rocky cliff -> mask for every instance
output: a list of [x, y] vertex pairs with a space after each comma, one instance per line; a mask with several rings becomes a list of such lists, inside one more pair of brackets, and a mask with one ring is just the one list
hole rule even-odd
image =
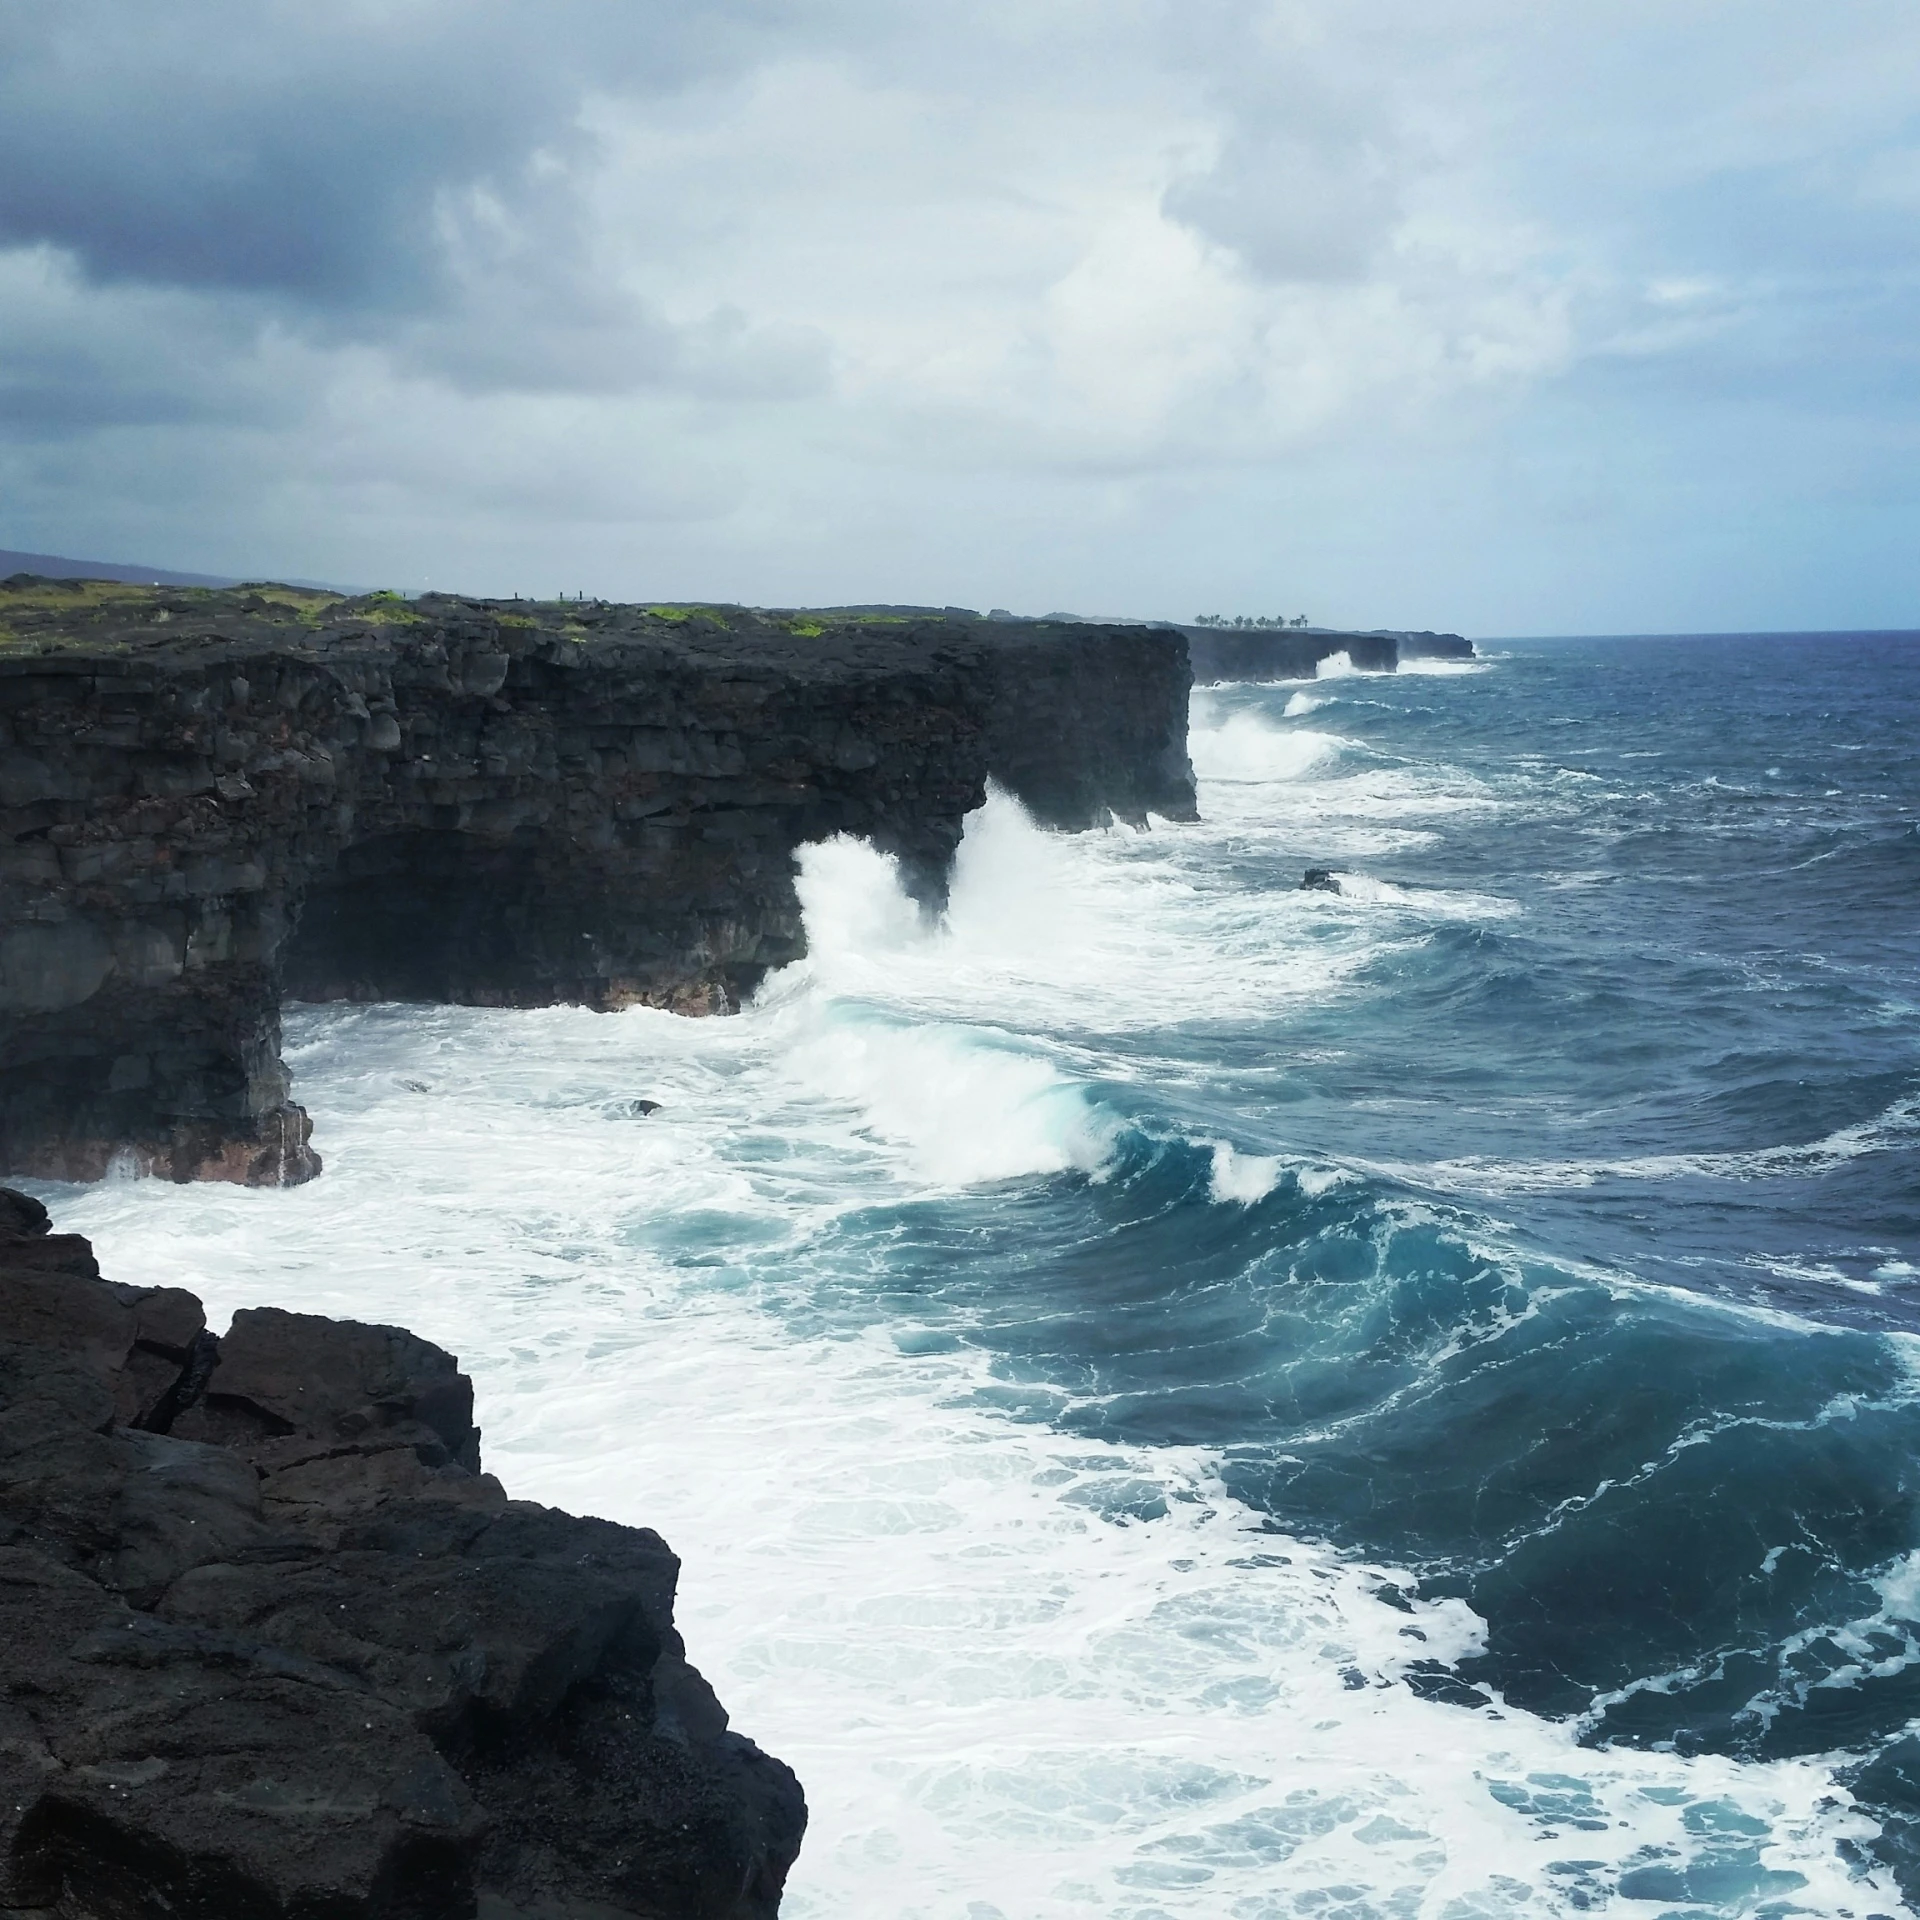
[[1357, 670], [1379, 672], [1395, 671], [1402, 659], [1429, 658], [1473, 659], [1474, 645], [1461, 635], [1421, 631], [1384, 630], [1362, 633], [1317, 629], [1304, 630], [1183, 626], [1179, 630], [1187, 636], [1195, 682], [1313, 678], [1319, 662], [1343, 653]]
[[725, 1010], [802, 947], [792, 854], [800, 844], [844, 831], [894, 852], [920, 895], [936, 900], [966, 815], [998, 779], [1050, 826], [1192, 814], [1185, 645], [1168, 629], [847, 614], [778, 616], [728, 609], [338, 597], [283, 588], [200, 591], [16, 578], [0, 585], [0, 1170], [86, 1180], [119, 1162], [176, 1178], [300, 1181], [319, 1168], [279, 1053], [282, 996]]
[[1439, 659], [1470, 660], [1477, 658], [1474, 643], [1458, 634], [1420, 630], [1416, 631], [1399, 631], [1394, 634], [1400, 659]]
[[805, 1807], [792, 1773], [737, 1733], [685, 1653], [672, 1616], [678, 1562], [657, 1535], [511, 1500], [481, 1465], [470, 1384], [449, 1355], [401, 1330], [274, 1311], [245, 1312], [216, 1340], [192, 1295], [106, 1284], [84, 1238], [52, 1235], [38, 1202], [0, 1188], [0, 1869], [0, 1909], [80, 1920], [770, 1920], [801, 1839]]

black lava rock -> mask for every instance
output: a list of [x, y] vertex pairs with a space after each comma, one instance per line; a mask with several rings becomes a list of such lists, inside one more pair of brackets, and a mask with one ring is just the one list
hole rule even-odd
[[[801, 1840], [806, 1808], [793, 1774], [738, 1733], [686, 1655], [672, 1617], [678, 1561], [656, 1534], [512, 1500], [481, 1466], [470, 1384], [449, 1354], [401, 1330], [270, 1310], [242, 1313], [217, 1341], [192, 1295], [111, 1285], [77, 1268], [20, 1263], [22, 1250], [77, 1236], [0, 1236], [0, 1905], [102, 1920], [467, 1920], [591, 1914], [598, 1920], [769, 1920]], [[0, 1222], [33, 1217], [33, 1203], [0, 1189]]]

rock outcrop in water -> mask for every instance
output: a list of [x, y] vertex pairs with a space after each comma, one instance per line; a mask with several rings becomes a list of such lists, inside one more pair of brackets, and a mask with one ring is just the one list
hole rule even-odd
[[180, 1179], [298, 1182], [319, 1169], [279, 1051], [281, 997], [725, 1009], [802, 948], [792, 853], [804, 842], [850, 832], [894, 853], [922, 897], [937, 898], [966, 814], [997, 779], [1049, 826], [1193, 815], [1194, 789], [1184, 743], [1189, 666], [1180, 636], [1166, 629], [858, 614], [776, 616], [735, 610], [337, 596], [286, 589], [186, 591], [17, 578], [0, 584], [0, 1171], [86, 1180], [119, 1162]]
[[191, 1294], [106, 1284], [84, 1238], [53, 1235], [38, 1203], [0, 1188], [0, 1671], [0, 1909], [96, 1920], [767, 1920], [801, 1841], [805, 1807], [792, 1773], [738, 1734], [685, 1654], [672, 1617], [678, 1562], [657, 1535], [511, 1500], [481, 1466], [470, 1384], [449, 1354], [403, 1331], [268, 1310], [242, 1313], [217, 1341]]

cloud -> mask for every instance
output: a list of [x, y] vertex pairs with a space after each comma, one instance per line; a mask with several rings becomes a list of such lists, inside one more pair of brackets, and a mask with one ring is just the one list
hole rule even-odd
[[409, 307], [443, 288], [445, 226], [458, 225], [481, 190], [509, 210], [537, 204], [552, 173], [584, 158], [578, 106], [587, 87], [669, 88], [698, 73], [726, 42], [727, 7], [683, 9], [659, 0], [627, 0], [617, 9], [583, 0], [543, 0], [537, 12], [504, 0], [180, 0], [161, 8], [125, 0], [28, 0], [0, 18], [0, 237], [63, 248], [92, 279], [260, 293], [314, 308]]
[[[714, 0], [338, 0], [22, 0], [0, 15], [0, 536], [16, 546], [134, 552], [204, 569], [531, 587], [544, 571], [598, 590], [1100, 605], [1300, 604], [1333, 618], [1498, 625], [1672, 624], [1657, 607], [1711, 594], [1752, 607], [1714, 508], [1763, 535], [1812, 607], [1849, 510], [1891, 526], [1914, 494], [1920, 31], [1906, 0], [1815, 11], [1784, 0], [1160, 0]], [[1852, 577], [1850, 604], [1900, 605], [1914, 568], [1893, 552]]]
[[[598, 145], [582, 109], [596, 89], [638, 99], [680, 87], [736, 57], [752, 5], [681, 8], [659, 0], [544, 0], [538, 12], [499, 0], [386, 0], [318, 7], [292, 0], [190, 0], [156, 9], [116, 0], [16, 6], [0, 19], [0, 244], [56, 257], [104, 295], [131, 288], [201, 296], [206, 325], [231, 358], [234, 328], [295, 330], [323, 344], [384, 343], [401, 364], [472, 390], [618, 391], [663, 377], [765, 388], [817, 380], [818, 349], [716, 313], [683, 330], [665, 322], [647, 293], [604, 274], [588, 204]], [[121, 387], [105, 381], [72, 411], [76, 423], [111, 406]], [[45, 384], [39, 408], [51, 416], [73, 384], [56, 376]], [[124, 418], [152, 417], [151, 396], [127, 394]]]

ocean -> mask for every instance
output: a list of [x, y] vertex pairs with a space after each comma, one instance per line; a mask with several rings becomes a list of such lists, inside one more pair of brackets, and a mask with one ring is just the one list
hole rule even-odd
[[[1491, 643], [1480, 662], [1195, 691], [1199, 823], [1042, 834], [1002, 795], [970, 820], [944, 920], [928, 924], [871, 847], [834, 841], [800, 856], [810, 951], [735, 1018], [347, 1005], [290, 1009], [287, 1053], [328, 1171], [284, 1193], [134, 1181], [40, 1190], [118, 1280], [191, 1286], [214, 1314], [263, 1303], [405, 1324], [455, 1350], [476, 1380], [487, 1462], [515, 1494], [658, 1528], [684, 1559], [679, 1623], [738, 1726], [796, 1768], [813, 1817], [784, 1911], [802, 1920], [1483, 1920], [1510, 1915], [1895, 1915], [1919, 1896], [1920, 1594], [1920, 637], [1815, 635]], [[1340, 869], [1339, 893], [1300, 888], [1307, 866]]]

